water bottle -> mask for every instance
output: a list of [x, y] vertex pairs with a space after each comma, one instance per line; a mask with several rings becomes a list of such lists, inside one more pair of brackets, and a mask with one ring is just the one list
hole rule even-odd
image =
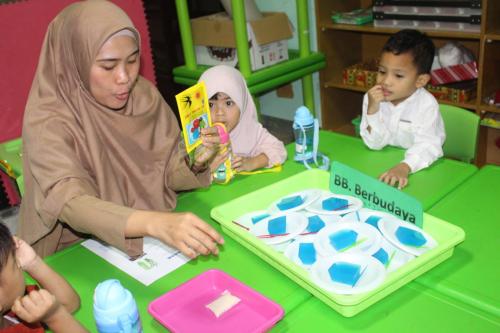
[[[217, 169], [213, 174], [213, 178], [214, 182], [221, 184], [226, 184], [231, 180], [234, 175], [234, 171], [232, 170], [231, 157], [229, 156]], [[224, 124], [220, 123], [216, 123], [213, 125], [217, 128], [220, 139], [220, 143], [223, 144], [229, 143], [229, 134]], [[230, 150], [230, 147], [225, 147], [221, 150], [221, 154], [226, 152], [226, 151]]]
[[99, 333], [142, 333], [142, 328], [136, 303], [130, 291], [124, 288], [118, 280], [114, 279], [109, 279], [98, 284], [94, 293], [94, 316], [96, 323], [97, 329]]
[[315, 134], [315, 123], [314, 118], [308, 108], [304, 106], [300, 106], [296, 111], [294, 119], [293, 126], [295, 141], [295, 155], [294, 160], [299, 162], [306, 161], [313, 159], [314, 138]]

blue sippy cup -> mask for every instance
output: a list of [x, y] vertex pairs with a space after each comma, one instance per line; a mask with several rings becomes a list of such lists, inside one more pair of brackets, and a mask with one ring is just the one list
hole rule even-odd
[[130, 291], [124, 288], [118, 280], [114, 279], [109, 279], [98, 284], [94, 293], [94, 316], [97, 328], [99, 333], [142, 333], [142, 328], [136, 303]]

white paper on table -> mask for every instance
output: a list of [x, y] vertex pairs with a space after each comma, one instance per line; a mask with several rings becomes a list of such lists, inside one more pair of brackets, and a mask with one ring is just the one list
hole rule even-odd
[[144, 255], [135, 260], [130, 260], [129, 256], [123, 252], [111, 246], [92, 239], [86, 240], [80, 244], [85, 247], [147, 286], [191, 260], [175, 249], [168, 246], [156, 239], [148, 237], [144, 237], [144, 243], [143, 247]]

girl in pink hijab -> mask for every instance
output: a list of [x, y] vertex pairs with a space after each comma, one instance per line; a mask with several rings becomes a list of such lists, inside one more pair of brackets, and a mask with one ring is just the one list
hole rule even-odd
[[[256, 108], [245, 81], [240, 72], [233, 67], [219, 65], [210, 68], [203, 73], [198, 81], [204, 81], [210, 101], [211, 117], [214, 123], [223, 123], [230, 135], [232, 154], [231, 160], [232, 168], [238, 172], [250, 171], [261, 168], [269, 168], [281, 164], [286, 160], [287, 154], [283, 143], [267, 131], [257, 120]], [[212, 170], [216, 169], [219, 165], [212, 165]], [[221, 163], [221, 159], [216, 159], [215, 163]]]

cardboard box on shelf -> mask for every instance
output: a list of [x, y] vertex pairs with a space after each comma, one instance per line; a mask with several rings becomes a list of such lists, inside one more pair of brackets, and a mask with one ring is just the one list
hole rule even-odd
[[[191, 20], [191, 26], [197, 61], [198, 64], [210, 65], [225, 64], [231, 66], [236, 66], [238, 61], [236, 51], [236, 42], [233, 25], [232, 21], [226, 13], [219, 13], [211, 15], [197, 18]], [[293, 32], [286, 13], [276, 12], [267, 12], [262, 19], [247, 22], [247, 29], [249, 44], [251, 66], [252, 70], [257, 70], [277, 63], [288, 59], [288, 52], [287, 39], [292, 37]]]

